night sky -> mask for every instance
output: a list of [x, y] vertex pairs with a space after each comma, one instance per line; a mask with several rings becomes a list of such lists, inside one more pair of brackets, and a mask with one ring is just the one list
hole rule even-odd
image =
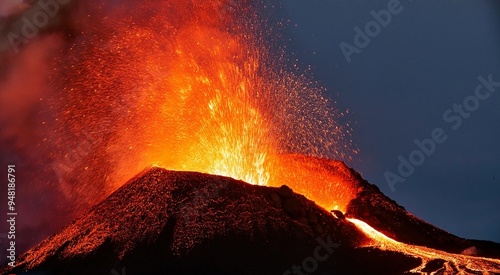
[[[353, 138], [361, 152], [348, 163], [370, 182], [375, 184], [386, 194], [415, 215], [460, 237], [500, 241], [500, 100], [499, 87], [482, 87], [476, 96], [476, 87], [481, 84], [479, 78], [500, 83], [500, 3], [495, 1], [400, 1], [359, 1], [343, 0], [339, 1], [283, 1], [275, 8], [279, 16], [290, 20], [285, 30], [288, 52], [294, 54], [303, 70], [311, 65], [313, 75], [328, 91], [328, 96], [336, 102], [340, 110], [349, 110], [348, 118], [354, 131]], [[413, 161], [418, 164], [411, 175], [404, 177], [404, 182], [396, 182], [392, 192], [384, 174], [388, 171], [398, 176], [399, 156], [407, 160], [412, 152], [419, 149], [414, 141], [432, 139], [434, 130], [436, 141], [434, 151], [428, 142], [428, 155], [413, 153]], [[391, 18], [385, 27], [368, 22], [375, 20], [371, 11], [388, 10], [388, 6], [392, 8]], [[369, 43], [360, 38], [355, 45], [356, 25], [366, 35], [365, 27], [368, 23], [372, 36]], [[356, 48], [349, 56], [352, 62], [348, 62], [340, 47], [342, 41]]]

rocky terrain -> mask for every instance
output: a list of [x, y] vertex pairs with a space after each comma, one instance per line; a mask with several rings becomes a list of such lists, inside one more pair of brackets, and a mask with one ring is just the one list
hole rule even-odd
[[[1, 274], [119, 274], [126, 270], [126, 274], [353, 274], [404, 274], [421, 265], [422, 259], [395, 251], [387, 251], [363, 245], [371, 240], [339, 211], [331, 213], [286, 186], [276, 187], [257, 186], [229, 178], [193, 172], [179, 172], [153, 167], [142, 172], [100, 203], [91, 208], [87, 213], [21, 256], [14, 269], [3, 267]], [[358, 179], [361, 190], [348, 206], [347, 217], [361, 219], [394, 239], [456, 253], [471, 246], [476, 246], [475, 252], [490, 257], [499, 257], [499, 244], [461, 239], [435, 227], [411, 215], [393, 201], [389, 199], [351, 170], [352, 176]], [[444, 262], [437, 259], [427, 263], [426, 271], [436, 271], [443, 267]]]

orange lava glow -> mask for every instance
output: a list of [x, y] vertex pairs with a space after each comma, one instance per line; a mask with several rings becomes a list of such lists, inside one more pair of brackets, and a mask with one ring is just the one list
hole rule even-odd
[[[146, 56], [147, 71], [162, 71], [163, 77], [149, 84], [148, 88], [141, 92], [139, 102], [140, 110], [136, 113], [144, 123], [141, 137], [146, 137], [153, 146], [142, 148], [139, 157], [143, 162], [137, 165], [143, 168], [150, 164], [156, 165], [179, 171], [196, 171], [233, 177], [253, 184], [266, 185], [269, 180], [270, 152], [277, 151], [269, 131], [270, 125], [259, 106], [255, 97], [262, 81], [257, 75], [259, 60], [255, 57], [242, 56], [241, 50], [243, 46], [237, 39], [225, 33], [208, 28], [196, 26], [185, 27], [174, 39], [173, 53], [164, 68], [158, 63], [156, 55]], [[125, 144], [131, 138], [125, 135]], [[146, 107], [150, 112], [143, 112]]]
[[356, 196], [357, 188], [356, 180], [352, 178], [352, 173], [346, 165], [341, 162], [307, 157], [300, 155], [280, 155], [278, 159], [281, 169], [277, 168], [273, 171], [269, 185], [278, 187], [284, 184], [289, 185], [295, 192], [305, 196], [328, 211], [334, 209], [346, 212], [348, 203]]
[[[253, 184], [279, 187], [286, 185], [328, 210], [337, 209], [345, 212], [348, 204], [358, 193], [357, 181], [344, 163], [317, 158], [346, 160], [356, 152], [351, 143], [349, 129], [338, 124], [342, 115], [333, 108], [331, 102], [323, 97], [324, 89], [289, 61], [279, 38], [272, 29], [281, 24], [271, 24], [259, 15], [267, 11], [252, 0], [167, 0], [163, 1], [125, 1], [117, 5], [103, 1], [97, 5], [83, 3], [73, 16], [63, 48], [50, 69], [55, 92], [42, 99], [51, 109], [40, 114], [44, 126], [42, 139], [53, 164], [50, 168], [68, 202], [82, 204], [84, 208], [97, 203], [146, 168], [154, 165], [177, 171], [195, 171], [231, 177]], [[403, 244], [387, 237], [360, 220], [347, 219], [373, 240], [365, 245], [416, 256], [424, 261], [414, 272], [420, 272], [431, 259], [441, 258], [447, 261], [446, 273], [455, 269], [470, 270], [500, 272], [500, 260], [451, 254], [424, 247]]]
[[458, 254], [453, 254], [422, 246], [410, 245], [396, 241], [384, 235], [361, 220], [353, 219], [347, 219], [368, 236], [372, 241], [368, 243], [364, 246], [375, 247], [384, 250], [400, 252], [407, 255], [414, 256], [422, 259], [422, 264], [418, 267], [410, 271], [422, 274], [423, 270], [428, 262], [434, 259], [441, 259], [446, 261], [443, 269], [432, 273], [433, 274], [472, 274], [472, 272], [481, 272], [478, 274], [492, 274], [488, 272], [500, 272], [500, 260], [480, 257], [476, 257]]
[[[343, 183], [344, 179], [329, 170], [347, 169], [332, 162], [331, 168], [289, 156], [293, 153], [313, 156], [345, 159], [352, 153], [348, 132], [335, 121], [339, 116], [328, 100], [322, 97], [323, 89], [289, 65], [281, 49], [270, 50], [273, 45], [266, 40], [278, 38], [266, 31], [265, 20], [260, 19], [252, 3], [240, 0], [236, 12], [230, 1], [192, 1], [184, 2], [169, 1], [142, 6], [136, 11], [129, 11], [140, 23], [123, 22], [122, 13], [107, 15], [107, 19], [89, 33], [90, 41], [84, 44], [84, 49], [74, 49], [77, 62], [72, 59], [68, 71], [75, 73], [68, 78], [64, 89], [75, 94], [64, 113], [71, 125], [82, 125], [92, 128], [93, 120], [99, 120], [103, 117], [111, 117], [111, 133], [104, 148], [106, 161], [111, 158], [111, 171], [105, 174], [111, 192], [145, 168], [154, 165], [177, 171], [195, 171], [226, 176], [259, 185], [279, 186], [286, 184], [296, 191], [305, 195], [327, 209], [334, 208], [344, 210], [355, 192], [355, 187]], [[103, 37], [102, 30], [111, 27], [114, 34], [93, 43], [93, 37]], [[75, 91], [92, 91], [91, 95], [78, 95]], [[116, 110], [111, 113], [102, 114], [103, 110]], [[83, 120], [75, 124], [74, 119]]]

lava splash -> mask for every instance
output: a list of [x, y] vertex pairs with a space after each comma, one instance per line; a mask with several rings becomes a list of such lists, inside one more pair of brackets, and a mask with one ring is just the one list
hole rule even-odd
[[[146, 167], [153, 165], [179, 171], [195, 171], [228, 176], [258, 185], [278, 185], [278, 178], [285, 174], [294, 182], [300, 182], [308, 172], [291, 171], [287, 168], [290, 164], [283, 154], [296, 153], [333, 159], [347, 159], [355, 152], [349, 138], [349, 129], [341, 126], [337, 121], [342, 116], [323, 95], [324, 89], [289, 63], [275, 31], [268, 31], [272, 25], [261, 15], [266, 13], [266, 4], [240, 0], [237, 5], [231, 1], [129, 1], [125, 9], [114, 9], [114, 5], [104, 2], [94, 5], [83, 5], [74, 16], [73, 33], [79, 33], [61, 52], [53, 78], [58, 93], [50, 99], [53, 121], [48, 123], [45, 140], [57, 141], [49, 146], [58, 149], [50, 154], [56, 159], [68, 159], [66, 148], [77, 147], [85, 138], [82, 132], [99, 132], [103, 134], [86, 159], [59, 178], [65, 195], [94, 203], [99, 200], [89, 182], [107, 182], [104, 188], [108, 194]], [[341, 203], [330, 197], [325, 205], [344, 209], [352, 190], [347, 190]], [[312, 195], [317, 186], [304, 187], [305, 193]], [[330, 185], [340, 185], [338, 179]]]

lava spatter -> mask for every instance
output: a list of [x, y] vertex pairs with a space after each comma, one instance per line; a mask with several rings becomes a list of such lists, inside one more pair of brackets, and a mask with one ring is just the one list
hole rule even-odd
[[[65, 146], [73, 146], [82, 141], [78, 134], [83, 130], [97, 132], [105, 128], [106, 134], [90, 153], [95, 159], [86, 163], [87, 169], [75, 170], [73, 181], [78, 184], [65, 185], [66, 194], [74, 194], [80, 198], [95, 199], [88, 182], [106, 181], [106, 193], [113, 191], [144, 168], [155, 165], [178, 171], [196, 171], [233, 177], [257, 185], [278, 185], [278, 175], [286, 175], [292, 179], [288, 184], [304, 184], [300, 179], [306, 171], [286, 171], [292, 163], [282, 154], [297, 153], [333, 159], [347, 159], [354, 151], [350, 143], [348, 130], [335, 121], [341, 116], [323, 96], [324, 89], [289, 65], [283, 50], [275, 47], [279, 42], [268, 29], [267, 22], [259, 13], [264, 11], [264, 5], [247, 1], [238, 2], [238, 13], [225, 1], [193, 1], [184, 2], [166, 1], [155, 3], [147, 1], [131, 5], [127, 11], [108, 9], [106, 3], [89, 7], [75, 17], [82, 32], [65, 51], [59, 62], [61, 74], [55, 76], [62, 88], [57, 100], [62, 107], [55, 128], [71, 132], [61, 139]], [[352, 192], [348, 190], [342, 196], [342, 202], [330, 202], [336, 198], [328, 197], [326, 207], [338, 205], [343, 209]], [[314, 198], [321, 197], [314, 184], [307, 188], [307, 194], [317, 193]], [[88, 15], [105, 17], [96, 22], [87, 19]]]

